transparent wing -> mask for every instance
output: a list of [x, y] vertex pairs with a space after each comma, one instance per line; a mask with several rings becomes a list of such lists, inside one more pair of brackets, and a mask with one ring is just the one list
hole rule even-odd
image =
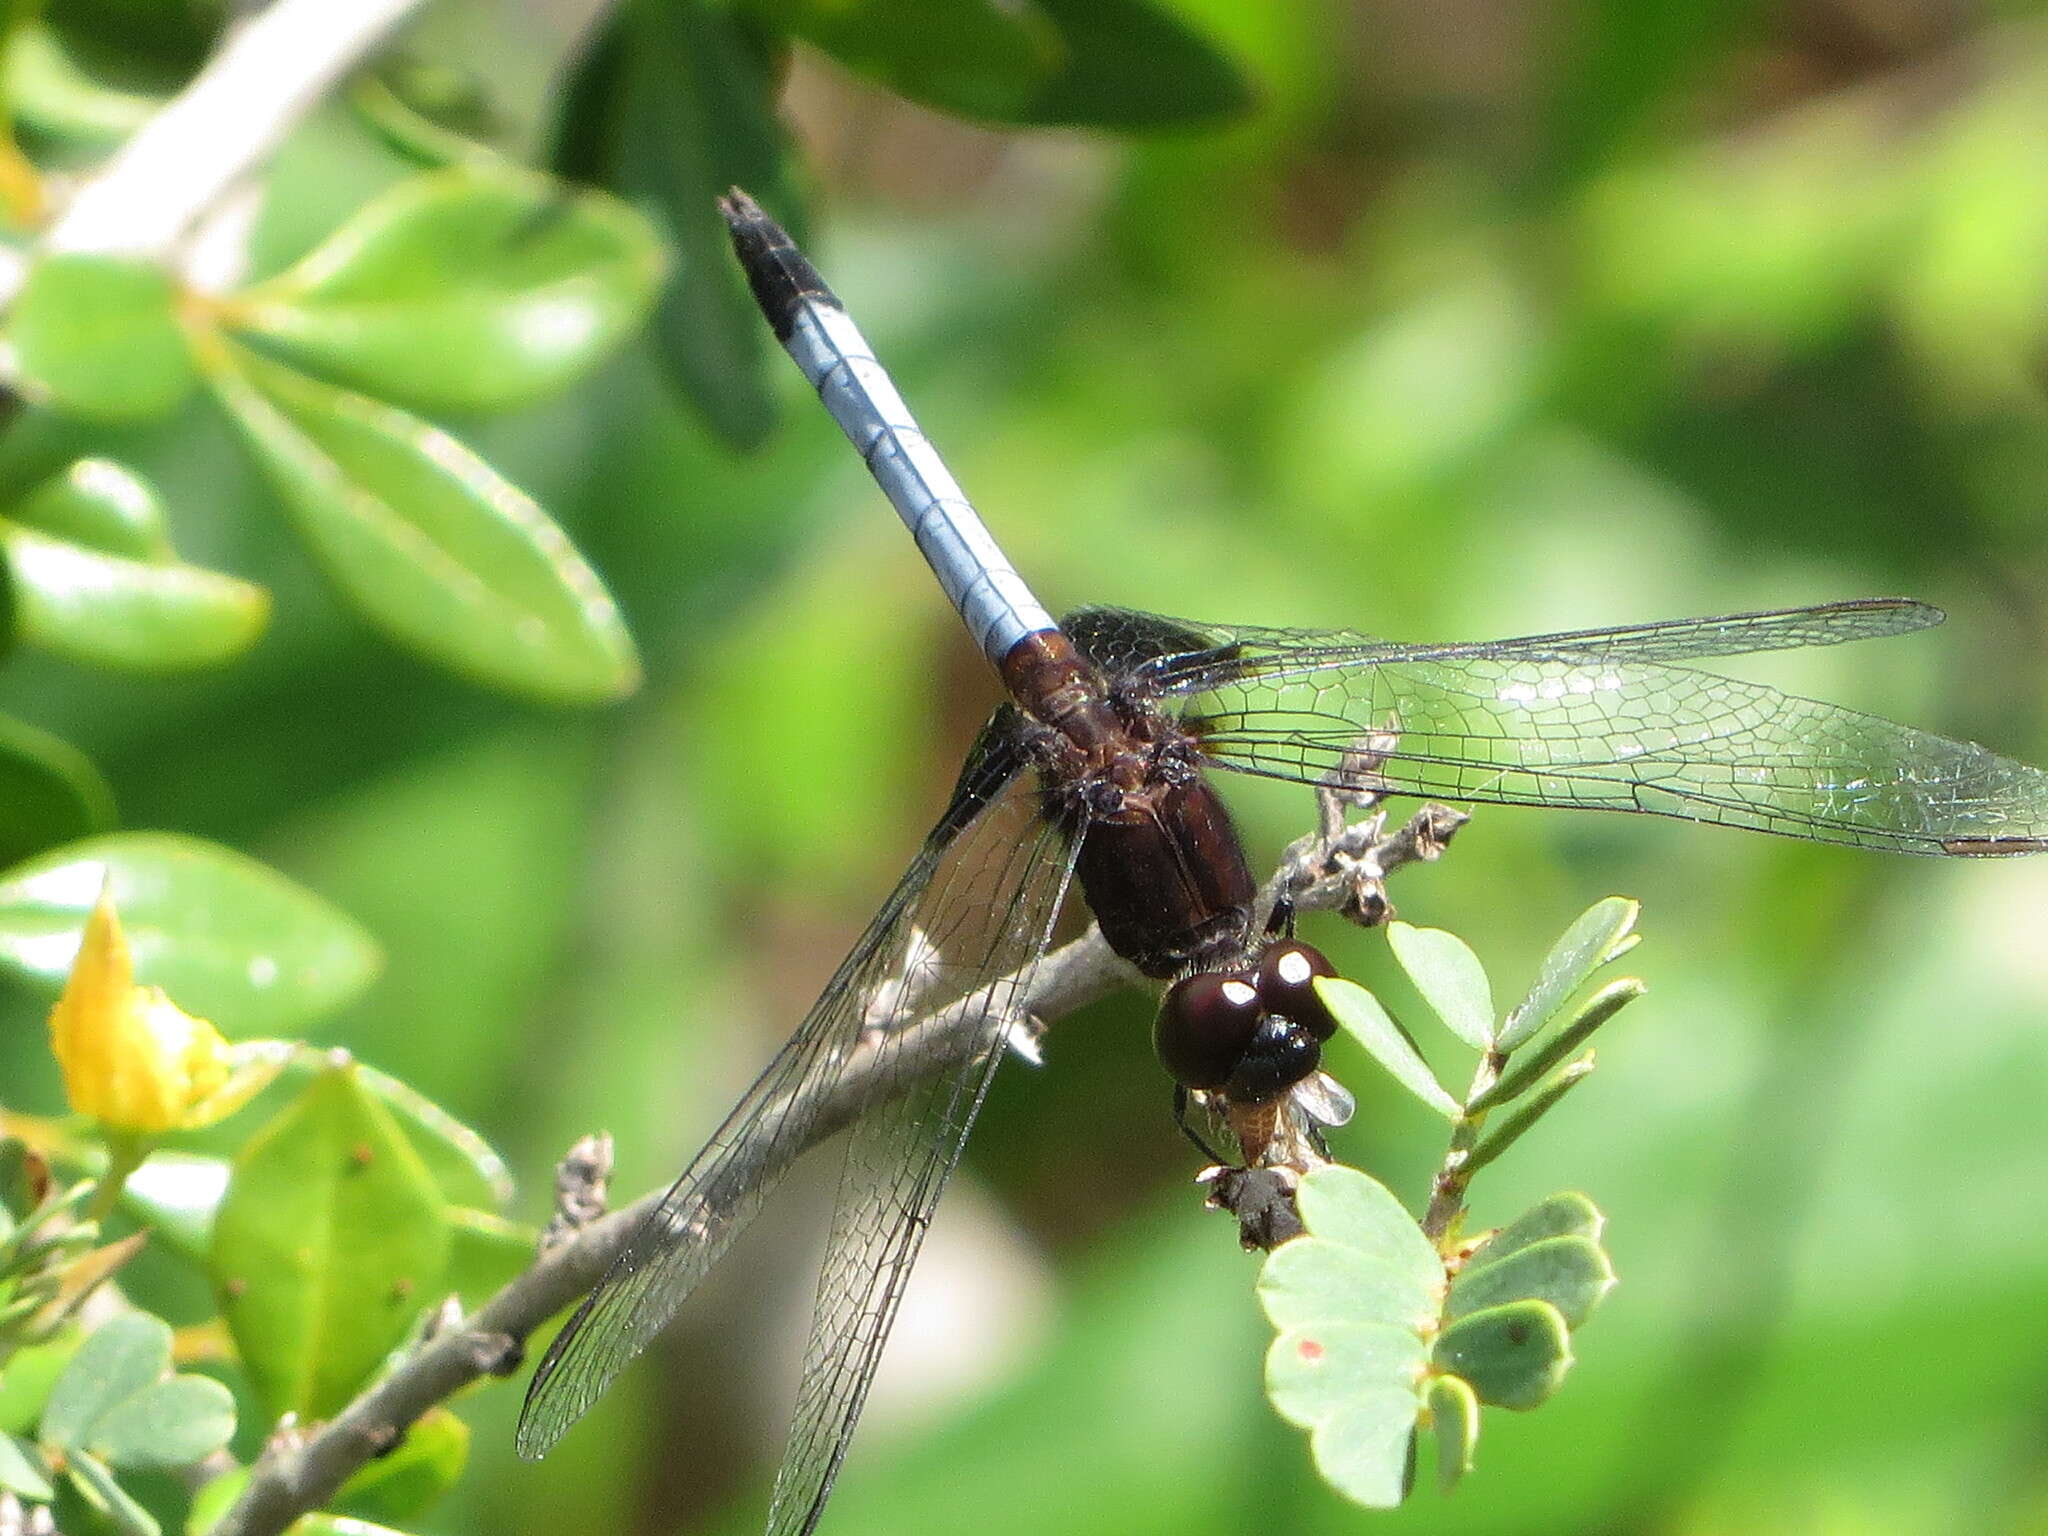
[[1938, 622], [1939, 611], [1899, 599], [1456, 645], [1396, 645], [1351, 635], [1179, 626], [1204, 633], [1207, 647], [1159, 659], [1142, 670], [1162, 693], [1190, 696], [1186, 718], [1213, 761], [1240, 771], [1318, 784], [1482, 802], [1643, 812], [1809, 839], [1927, 854], [1988, 855], [2048, 850], [2048, 773], [1977, 747], [1822, 702], [1667, 663], [1902, 633]]
[[[947, 810], [901, 881], [798, 1029], [637, 1231], [544, 1357], [528, 1390], [516, 1440], [522, 1456], [540, 1457], [654, 1337], [755, 1213], [800, 1152], [871, 1110], [901, 1160], [893, 1167], [866, 1161], [864, 1178], [849, 1164], [824, 1275], [853, 1285], [872, 1247], [907, 1270], [919, 1233], [898, 1230], [934, 1198], [959, 1151], [1008, 1014], [1024, 982], [1012, 974], [1040, 954], [1072, 867], [1072, 838], [1034, 817], [1035, 799], [1007, 706], [976, 741]], [[864, 1377], [844, 1409], [821, 1477], [828, 1482], [857, 1411]], [[891, 1298], [874, 1328], [851, 1343], [876, 1352], [894, 1304]], [[882, 1224], [885, 1234], [862, 1233], [848, 1218], [850, 1204]], [[816, 1462], [817, 1449], [793, 1431], [792, 1454]], [[877, 1133], [862, 1129], [854, 1140], [870, 1148]], [[925, 1126], [921, 1117], [936, 1113], [945, 1123]], [[821, 1320], [831, 1298], [821, 1289]]]
[[[1817, 606], [1556, 633], [1496, 641], [1423, 644], [1393, 642], [1358, 633], [1199, 624], [1121, 609], [1087, 609], [1065, 622], [1114, 637], [1105, 648], [1120, 656], [1149, 653], [1158, 657], [1146, 671], [1169, 693], [1200, 691], [1232, 678], [1255, 675], [1272, 680], [1329, 667], [1371, 661], [1599, 654], [1614, 660], [1683, 661], [1883, 638], [1936, 626], [1946, 619], [1942, 610], [1907, 598], [1855, 599]], [[1166, 656], [1167, 640], [1182, 640]]]

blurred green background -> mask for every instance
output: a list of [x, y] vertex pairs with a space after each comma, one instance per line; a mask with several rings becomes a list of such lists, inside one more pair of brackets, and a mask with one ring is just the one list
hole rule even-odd
[[[783, 97], [812, 201], [812, 249], [1013, 557], [1054, 607], [1105, 600], [1220, 621], [1356, 627], [1400, 638], [1472, 638], [1899, 592], [1947, 607], [1947, 629], [1889, 644], [1773, 658], [1747, 674], [2044, 761], [2048, 739], [2048, 6], [1873, 0], [1678, 5], [1179, 0], [1258, 82], [1260, 107], [1233, 128], [1144, 139], [976, 128], [889, 97], [799, 49]], [[1474, 1480], [1377, 1517], [1328, 1495], [1261, 1395], [1253, 1262], [1199, 1205], [1136, 995], [1062, 1023], [1042, 1071], [1006, 1065], [940, 1219], [826, 1526], [831, 1532], [2048, 1532], [2048, 859], [1953, 867], [1633, 819], [1483, 809], [1443, 863], [1398, 878], [1402, 914], [1464, 934], [1512, 996], [1570, 917], [1612, 891], [1642, 899], [1649, 998], [1609, 1033], [1596, 1077], [1475, 1193], [1482, 1223], [1571, 1186], [1603, 1205], [1621, 1285], [1585, 1333], [1565, 1391], [1535, 1415], [1490, 1414]], [[781, 366], [782, 430], [752, 455], [723, 448], [634, 349], [550, 408], [461, 430], [559, 517], [616, 592], [647, 659], [648, 685], [622, 707], [561, 713], [497, 699], [392, 649], [338, 606], [205, 406], [114, 445], [164, 489], [183, 550], [273, 588], [278, 621], [251, 660], [199, 679], [129, 680], [23, 657], [5, 675], [6, 707], [86, 748], [115, 781], [126, 824], [213, 836], [271, 861], [364, 920], [390, 951], [387, 977], [328, 1037], [444, 1102], [504, 1148], [540, 1217], [555, 1156], [588, 1128], [616, 1134], [622, 1194], [667, 1181], [790, 1028], [910, 855], [996, 688], [854, 456]], [[756, 1529], [786, 1414], [829, 1180], [799, 1178], [658, 1347], [544, 1465], [513, 1460], [514, 1385], [471, 1394], [477, 1464], [430, 1531], [684, 1532]], [[315, 119], [282, 156], [262, 240], [272, 265], [306, 248], [402, 165], [341, 113]], [[471, 69], [513, 117], [541, 121], [572, 13], [450, 0], [414, 44]], [[1442, 1129], [1354, 1058], [1336, 1063], [1362, 1103], [1338, 1150], [1420, 1204]], [[58, 1102], [35, 1001], [11, 997], [3, 1068], [25, 1101]], [[1304, 791], [1231, 786], [1260, 861], [1312, 824]], [[1359, 979], [1404, 1000], [1380, 939], [1321, 921], [1309, 933]]]

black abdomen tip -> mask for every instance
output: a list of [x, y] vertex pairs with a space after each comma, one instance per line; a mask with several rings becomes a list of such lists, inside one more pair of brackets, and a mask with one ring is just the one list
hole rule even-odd
[[744, 191], [735, 187], [719, 200], [720, 210], [727, 222], [733, 246], [757, 303], [780, 340], [787, 340], [801, 305], [808, 302], [841, 306], [807, 258], [795, 246], [786, 232]]

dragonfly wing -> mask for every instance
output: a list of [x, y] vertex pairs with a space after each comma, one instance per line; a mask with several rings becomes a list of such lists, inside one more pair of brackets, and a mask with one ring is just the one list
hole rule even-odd
[[1200, 693], [1185, 716], [1215, 763], [1241, 771], [1320, 785], [1493, 803], [1634, 811], [1810, 839], [1928, 854], [1983, 855], [2048, 850], [2048, 773], [1975, 746], [1757, 684], [1666, 664], [1661, 657], [1734, 654], [1757, 649], [1859, 637], [1864, 626], [1918, 626], [1932, 610], [1863, 605], [1461, 646], [1342, 648], [1319, 636], [1298, 645], [1265, 638], [1187, 665], [1179, 686]]
[[943, 1187], [957, 1162], [1011, 1030], [1025, 1023], [1021, 1007], [1071, 876], [1078, 840], [1038, 813], [1038, 796], [1028, 785], [1016, 784], [953, 850], [934, 877], [922, 910], [937, 914], [940, 926], [925, 936], [927, 968], [912, 1003], [880, 1010], [868, 1025], [873, 1083], [864, 1099], [873, 1105], [848, 1131], [834, 1220], [821, 1269], [799, 1395], [771, 1504], [769, 1536], [798, 1536], [814, 1529], [839, 1469], [914, 1262]]
[[[1368, 662], [1601, 656], [1613, 660], [1678, 662], [1891, 637], [1938, 625], [1946, 619], [1941, 609], [1906, 598], [1854, 599], [1814, 606], [1556, 633], [1502, 640], [1429, 644], [1397, 643], [1349, 631], [1282, 629], [1203, 624], [1117, 609], [1089, 609], [1076, 616], [1091, 629], [1116, 638], [1119, 656], [1137, 652], [1132, 640], [1152, 642], [1146, 672], [1161, 693], [1196, 694], [1235, 679], [1257, 677], [1273, 682]], [[1173, 653], [1161, 654], [1168, 639], [1186, 637]]]
[[[983, 730], [946, 811], [896, 888], [796, 1031], [695, 1159], [639, 1226], [608, 1271], [546, 1353], [528, 1390], [516, 1440], [521, 1455], [538, 1458], [584, 1413], [621, 1369], [650, 1342], [747, 1223], [797, 1156], [860, 1110], [844, 1087], [883, 1056], [900, 1081], [913, 1067], [904, 1048], [877, 1049], [915, 1010], [948, 1002], [938, 985], [955, 972], [998, 976], [1035, 958], [1050, 916], [1033, 939], [1013, 926], [976, 955], [960, 953], [935, 966], [931, 946], [956, 929], [986, 927], [986, 919], [958, 908], [966, 889], [960, 870], [972, 867], [993, 883], [1009, 880], [1014, 905], [1056, 908], [1072, 855], [1053, 828], [1020, 842], [1014, 807], [1033, 802], [1012, 713], [1005, 709]], [[935, 1067], [941, 1077], [958, 1070], [949, 1059]]]

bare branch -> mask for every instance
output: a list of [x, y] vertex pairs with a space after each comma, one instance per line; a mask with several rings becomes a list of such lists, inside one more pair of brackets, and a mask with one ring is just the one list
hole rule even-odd
[[262, 164], [323, 96], [424, 4], [424, 0], [276, 0], [267, 9], [234, 29], [191, 83], [135, 133], [79, 191], [48, 231], [42, 244], [52, 251], [89, 251], [151, 259], [162, 259], [245, 176]]
[[[258, 1462], [239, 1501], [213, 1529], [213, 1536], [276, 1536], [301, 1515], [327, 1504], [346, 1477], [391, 1446], [426, 1411], [485, 1374], [509, 1374], [520, 1366], [525, 1337], [596, 1285], [659, 1198], [658, 1193], [566, 1234], [468, 1321], [431, 1338], [336, 1417], [291, 1446], [279, 1446]], [[1333, 839], [1314, 834], [1291, 847], [1260, 898], [1264, 907], [1285, 893], [1298, 911], [1356, 910], [1362, 892], [1406, 863], [1435, 859], [1465, 816], [1431, 804], [1389, 835], [1377, 816], [1344, 827]], [[880, 1093], [902, 1091], [913, 1079], [921, 1049], [935, 1062], [948, 1058], [940, 1047], [977, 1009], [978, 992], [905, 1027], [883, 1074], [872, 1052], [855, 1054], [837, 1080], [814, 1093], [816, 1105], [792, 1098], [786, 1112], [809, 1116], [810, 1134], [804, 1145], [784, 1147], [764, 1138], [755, 1164], [732, 1169], [731, 1188], [737, 1192], [772, 1179], [798, 1155], [851, 1122]], [[1091, 926], [1087, 933], [1041, 960], [1021, 1009], [1043, 1027], [1121, 988], [1145, 983]]]

